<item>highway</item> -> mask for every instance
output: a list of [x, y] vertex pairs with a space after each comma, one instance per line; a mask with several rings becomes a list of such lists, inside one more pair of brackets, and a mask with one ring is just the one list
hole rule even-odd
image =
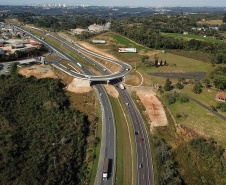
[[[89, 75], [89, 80], [96, 81], [105, 81], [112, 80], [112, 81], [116, 88], [119, 92], [126, 106], [127, 103], [127, 109], [130, 116], [133, 127], [136, 148], [137, 170], [137, 185], [154, 185], [154, 177], [152, 160], [151, 151], [146, 129], [141, 116], [139, 112], [136, 108], [130, 96], [127, 91], [119, 88], [119, 84], [117, 79], [121, 77], [122, 73], [124, 77], [126, 71], [128, 72], [132, 69], [127, 70], [128, 66], [124, 67], [122, 65], [122, 72], [116, 73], [116, 75], [112, 74], [101, 65], [94, 60], [88, 57], [79, 51], [67, 44], [64, 44], [67, 48], [78, 54], [98, 68], [104, 75], [97, 78], [88, 72], [88, 70], [84, 67], [79, 68], [86, 74], [84, 75]], [[106, 115], [104, 118], [106, 122], [108, 122], [111, 126], [111, 122], [113, 122], [113, 118], [111, 110], [109, 106], [110, 102], [106, 98], [103, 102], [104, 111]], [[105, 152], [104, 156], [106, 157], [110, 156], [113, 152], [112, 151], [113, 143], [112, 138], [106, 138], [105, 146], [106, 146]], [[52, 46], [53, 49], [68, 58], [72, 63], [77, 64], [77, 61], [68, 55], [59, 50], [59, 49]], [[113, 135], [116, 133], [112, 133], [110, 129], [114, 128], [110, 126], [108, 128], [106, 123], [106, 137], [109, 135]], [[101, 180], [100, 184], [106, 184], [114, 182], [110, 179], [105, 182]], [[54, 39], [62, 44], [63, 42], [58, 39]], [[111, 167], [113, 170], [113, 164], [115, 161], [111, 162]], [[142, 168], [138, 168], [140, 163], [142, 164]], [[100, 89], [98, 91], [102, 93], [103, 89]], [[108, 60], [110, 59], [106, 57], [102, 57]], [[139, 133], [135, 136], [135, 132]], [[110, 178], [111, 178], [115, 175], [111, 175]], [[92, 55], [94, 53], [88, 53]], [[72, 73], [69, 70], [68, 73]], [[103, 95], [100, 96], [103, 98]], [[101, 55], [97, 56], [98, 57]]]
[[[135, 140], [136, 149], [137, 173], [137, 185], [154, 185], [154, 173], [152, 159], [151, 150], [148, 135], [142, 118], [139, 112], [133, 102], [128, 92], [124, 89], [119, 88], [119, 80], [116, 79], [112, 81], [112, 82], [115, 87], [118, 91], [124, 102], [127, 108], [127, 110], [130, 116], [133, 128]], [[111, 72], [103, 70], [103, 68], [99, 67], [99, 69], [97, 65], [96, 66], [103, 74], [107, 75]], [[98, 57], [101, 55], [93, 55], [92, 51], [88, 53], [94, 56]], [[106, 57], [100, 57], [109, 60], [107, 61], [113, 60]], [[139, 168], [139, 164], [142, 164], [142, 168]], [[135, 135], [135, 133], [136, 132], [139, 134]], [[93, 64], [96, 61], [92, 61]], [[81, 51], [85, 52], [84, 49]], [[58, 37], [63, 38], [59, 36], [58, 34]]]

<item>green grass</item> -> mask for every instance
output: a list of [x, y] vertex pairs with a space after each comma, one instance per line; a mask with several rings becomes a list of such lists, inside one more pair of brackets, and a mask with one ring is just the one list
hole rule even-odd
[[[169, 53], [161, 53], [157, 54], [158, 59], [166, 60], [168, 64], [168, 66], [161, 66], [156, 68], [155, 66], [151, 67], [148, 67], [142, 64], [142, 62], [137, 62], [137, 70], [144, 76], [146, 80], [145, 80], [143, 85], [147, 85], [149, 86], [153, 84], [159, 83], [160, 85], [164, 85], [166, 80], [166, 78], [161, 77], [157, 77], [146, 74], [146, 72], [155, 73], [168, 73], [179, 72], [177, 73], [186, 72], [207, 72], [206, 78], [207, 77], [208, 77], [212, 69], [212, 68], [211, 64], [202, 62], [198, 60], [188, 58], [181, 56], [176, 55]], [[154, 55], [153, 57], [149, 57], [154, 59]]]
[[[96, 176], [97, 168], [98, 168], [99, 156], [100, 152], [101, 142], [98, 142], [93, 152], [94, 156], [94, 160], [92, 170], [91, 176], [90, 180], [89, 185], [94, 185], [95, 180]], [[100, 119], [99, 118], [97, 127], [96, 132], [96, 138], [99, 138], [99, 141], [101, 141], [102, 133], [102, 119]], [[99, 109], [97, 111], [97, 117], [100, 118], [101, 118], [101, 116], [100, 105], [98, 105]], [[99, 104], [99, 102], [97, 103]]]
[[[179, 90], [180, 91], [196, 99], [204, 104], [208, 106], [216, 106], [219, 102], [215, 100], [216, 95], [218, 92], [218, 91], [210, 89], [202, 88], [202, 92], [199, 94], [195, 94], [192, 90], [193, 86], [185, 86], [184, 88]], [[226, 116], [226, 112], [220, 112], [218, 109], [219, 113], [220, 113]]]
[[[225, 133], [226, 127], [225, 121], [199, 105], [196, 103], [190, 100], [189, 102], [185, 103], [180, 103], [178, 100], [175, 104], [168, 105], [168, 107], [174, 117], [179, 124], [186, 126], [192, 129], [203, 136], [212, 137], [224, 147], [226, 147], [226, 137]], [[177, 119], [176, 114], [180, 114], [183, 115], [187, 114], [187, 117], [185, 116], [178, 118]], [[166, 105], [167, 104], [165, 99], [164, 101]]]
[[[135, 142], [135, 138], [133, 136], [134, 132], [132, 126], [131, 119], [130, 121], [130, 116], [127, 111], [127, 109], [121, 97], [118, 97], [118, 100], [122, 106], [124, 112], [126, 116], [127, 122], [128, 120], [128, 125], [131, 138], [132, 150], [133, 148], [132, 152], [133, 158], [133, 176], [132, 175], [131, 179], [133, 178], [133, 184], [136, 184], [136, 173], [137, 175], [136, 170], [136, 157]], [[128, 145], [128, 142], [125, 144]], [[125, 137], [126, 139], [126, 136]]]
[[118, 185], [131, 185], [132, 181], [132, 174], [131, 153], [131, 149], [129, 143], [130, 143], [129, 138], [127, 125], [125, 119], [121, 110], [121, 108], [117, 99], [109, 95], [114, 114], [116, 129], [116, 143], [117, 141], [116, 147], [117, 151], [116, 168], [116, 173], [115, 178], [116, 176], [115, 184]]
[[220, 25], [224, 22], [221, 20], [209, 20], [201, 22], [203, 24], [207, 24], [216, 25]]
[[187, 35], [176, 33], [161, 33], [164, 35], [180, 39], [182, 38], [185, 39], [194, 39], [206, 41], [210, 42], [221, 43], [226, 43], [224, 42], [223, 41], [210, 38], [200, 36], [196, 35]]
[[141, 45], [139, 45], [134, 42], [133, 42], [126, 38], [120, 35], [118, 35], [113, 33], [108, 35], [111, 36], [115, 39], [114, 40], [110, 42], [117, 44], [115, 45], [121, 45], [126, 47], [127, 48], [136, 48], [137, 50], [138, 53], [139, 51], [140, 50], [145, 50], [145, 52], [149, 51], [153, 51], [153, 49], [145, 47]]

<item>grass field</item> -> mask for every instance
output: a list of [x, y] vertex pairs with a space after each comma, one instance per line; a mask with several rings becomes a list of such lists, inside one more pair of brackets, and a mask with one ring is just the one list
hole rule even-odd
[[128, 74], [134, 77], [132, 77], [132, 78], [124, 82], [128, 85], [136, 86], [140, 85], [140, 84], [142, 81], [141, 75], [137, 72], [134, 70]]
[[210, 20], [201, 22], [203, 24], [207, 24], [216, 25], [220, 25], [224, 22], [221, 20]]
[[113, 33], [107, 33], [107, 35], [113, 37], [113, 40], [111, 42], [116, 44], [117, 45], [128, 48], [136, 48], [138, 53], [140, 49], [141, 50], [144, 50], [145, 52], [145, 53], [149, 51], [153, 51], [153, 49], [145, 47], [141, 45], [137, 44], [134, 42], [133, 42], [130, 40], [120, 35]]
[[[225, 148], [226, 146], [226, 137], [225, 133], [226, 127], [225, 121], [215, 115], [209, 111], [202, 107], [196, 103], [190, 100], [189, 102], [185, 103], [180, 103], [178, 100], [175, 104], [167, 105], [166, 101], [164, 101], [165, 103], [168, 107], [174, 117], [179, 124], [186, 126], [194, 130], [195, 131], [199, 134], [207, 137], [211, 137], [213, 138], [218, 142]], [[183, 116], [179, 118], [177, 118], [176, 114], [180, 114]]]
[[[143, 74], [146, 79], [144, 82], [144, 85], [150, 85], [154, 83], [158, 83], [162, 85], [164, 85], [166, 80], [166, 78], [159, 77], [153, 76], [146, 74], [146, 72], [155, 73], [171, 73], [176, 72], [174, 73], [187, 72], [207, 72], [207, 78], [212, 69], [212, 67], [210, 64], [202, 62], [198, 60], [188, 58], [181, 56], [176, 55], [169, 53], [160, 53], [156, 55], [159, 59], [166, 60], [168, 64], [168, 66], [161, 66], [156, 68], [155, 66], [151, 67], [147, 67], [142, 64], [142, 62], [137, 62], [137, 70]], [[154, 56], [150, 57], [154, 59]]]
[[[117, 98], [112, 98], [114, 97], [110, 96], [109, 95], [112, 106], [114, 114], [116, 129], [116, 139], [117, 145], [116, 143], [117, 152], [116, 169], [116, 173], [115, 178], [116, 176], [115, 184], [118, 185], [131, 185], [133, 180], [136, 173], [135, 174], [133, 169], [133, 176], [132, 174], [131, 151], [131, 147], [130, 143], [128, 130], [127, 126], [121, 107]], [[135, 160], [135, 156], [133, 152], [133, 157]]]
[[205, 41], [219, 43], [226, 43], [224, 42], [223, 41], [210, 38], [200, 36], [196, 35], [187, 35], [176, 33], [162, 33], [163, 35], [173, 37], [179, 39], [183, 38], [184, 39], [190, 39], [188, 40], [193, 39], [201, 40]]
[[[204, 104], [206, 104], [208, 106], [216, 106], [218, 102], [218, 101], [215, 100], [216, 95], [218, 92], [218, 91], [210, 89], [202, 88], [202, 93], [198, 94], [195, 94], [192, 90], [193, 86], [185, 86], [184, 88], [179, 90], [180, 91], [196, 99]], [[226, 116], [226, 112], [222, 112], [219, 110], [218, 109], [219, 113], [220, 113]]]

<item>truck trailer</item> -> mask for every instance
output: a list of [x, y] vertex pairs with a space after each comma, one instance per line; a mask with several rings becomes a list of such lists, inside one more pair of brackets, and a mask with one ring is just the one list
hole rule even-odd
[[103, 175], [103, 179], [105, 182], [108, 178], [108, 174], [109, 164], [109, 158], [105, 158], [104, 160], [104, 164]]

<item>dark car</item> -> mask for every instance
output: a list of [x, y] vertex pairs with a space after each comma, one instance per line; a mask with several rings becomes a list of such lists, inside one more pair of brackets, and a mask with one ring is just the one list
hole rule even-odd
[[142, 163], [139, 163], [139, 167], [140, 169], [144, 167], [143, 166]]
[[135, 135], [138, 135], [138, 132], [135, 132]]

